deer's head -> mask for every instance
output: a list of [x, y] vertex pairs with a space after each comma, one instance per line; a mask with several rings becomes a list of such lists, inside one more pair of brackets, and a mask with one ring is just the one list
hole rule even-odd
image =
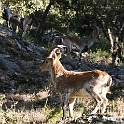
[[50, 71], [52, 71], [50, 70], [54, 67], [55, 63], [56, 65], [58, 61], [61, 57], [61, 53], [62, 55], [61, 51], [63, 51], [63, 48], [66, 46], [60, 45], [56, 46], [54, 46], [50, 51], [47, 58], [44, 60], [39, 69], [41, 72]]

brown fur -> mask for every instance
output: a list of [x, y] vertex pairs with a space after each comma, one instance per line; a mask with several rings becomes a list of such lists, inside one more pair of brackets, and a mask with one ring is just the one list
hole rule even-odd
[[95, 30], [94, 30], [90, 36], [88, 38], [84, 39], [80, 39], [76, 37], [68, 35], [64, 35], [62, 38], [62, 43], [66, 46], [68, 47], [68, 52], [69, 54], [72, 50], [74, 45], [79, 51], [79, 59], [81, 59], [81, 54], [88, 51], [90, 48], [94, 43], [94, 42], [99, 43], [100, 42], [99, 35], [99, 28], [97, 26], [93, 26], [97, 29]]
[[100, 108], [102, 109], [102, 113], [104, 113], [108, 101], [106, 97], [106, 95], [108, 92], [112, 82], [112, 78], [105, 72], [99, 70], [95, 70], [82, 72], [69, 71], [65, 70], [61, 63], [59, 59], [61, 58], [61, 52], [58, 56], [55, 52], [56, 47], [54, 47], [51, 52], [40, 67], [40, 69], [42, 72], [47, 71], [51, 72], [51, 76], [53, 84], [57, 92], [63, 96], [67, 95], [67, 98], [69, 102], [70, 112], [70, 116], [73, 117], [73, 107], [75, 99], [75, 98], [80, 97], [88, 97], [88, 94], [93, 98], [96, 100], [97, 104], [93, 112], [92, 112], [93, 114], [97, 112]]

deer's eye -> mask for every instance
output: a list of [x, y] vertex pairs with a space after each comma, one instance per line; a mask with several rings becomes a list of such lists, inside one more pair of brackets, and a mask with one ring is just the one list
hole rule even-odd
[[48, 63], [46, 60], [45, 63]]

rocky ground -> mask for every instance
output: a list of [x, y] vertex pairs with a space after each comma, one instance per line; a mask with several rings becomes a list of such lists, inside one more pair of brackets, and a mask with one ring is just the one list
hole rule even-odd
[[[16, 108], [19, 109], [24, 105], [29, 109], [33, 104], [36, 108], [38, 106], [42, 106], [42, 102], [41, 105], [37, 104], [33, 102], [28, 102], [28, 104], [26, 104], [29, 99], [33, 101], [33, 99], [42, 100], [40, 99], [46, 98], [49, 94], [50, 89], [54, 89], [50, 85], [50, 75], [47, 73], [42, 73], [37, 70], [39, 66], [47, 55], [48, 54], [48, 50], [43, 47], [40, 46], [35, 44], [30, 41], [24, 40], [19, 39], [18, 35], [15, 34], [4, 26], [0, 25], [0, 94], [5, 94], [4, 99], [2, 102], [2, 109], [5, 110], [9, 108], [13, 105], [13, 100], [18, 102], [20, 104], [17, 104]], [[65, 68], [69, 70], [83, 71], [87, 70], [98, 69], [103, 70], [109, 73], [113, 78], [113, 85], [111, 89], [114, 95], [108, 96], [111, 99], [115, 99], [119, 97], [124, 97], [124, 66], [120, 66], [112, 65], [110, 64], [111, 60], [110, 58], [101, 57], [97, 58], [97, 56], [95, 59], [89, 56], [83, 58], [81, 63], [82, 64], [78, 65], [77, 59], [70, 57], [64, 54], [61, 60], [61, 61]], [[49, 96], [48, 103], [48, 104], [55, 105], [59, 103], [59, 98], [54, 97], [53, 95], [52, 100]], [[79, 123], [82, 124], [83, 122]], [[44, 100], [43, 103], [44, 105]]]
[[41, 76], [38, 72], [38, 68], [39, 64], [47, 54], [47, 50], [43, 49], [43, 48], [33, 44], [25, 40], [16, 39], [18, 38], [17, 36], [13, 36], [12, 32], [10, 31], [6, 28], [1, 25], [0, 26], [0, 82], [1, 80], [0, 86], [1, 92], [10, 93], [14, 93], [18, 91], [20, 89], [18, 89], [21, 84], [24, 85], [28, 84], [26, 83], [36, 85], [36, 81], [38, 85], [39, 84], [42, 84], [42, 74]]

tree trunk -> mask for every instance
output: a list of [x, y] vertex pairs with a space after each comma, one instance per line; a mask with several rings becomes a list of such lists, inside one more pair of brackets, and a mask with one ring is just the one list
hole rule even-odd
[[118, 38], [119, 40], [118, 36], [114, 36], [114, 38], [112, 38], [112, 34], [110, 30], [111, 29], [108, 29], [108, 33], [109, 39], [111, 45], [112, 59], [112, 64], [117, 64], [118, 58], [118, 47], [119, 49], [118, 44]]
[[112, 34], [109, 28], [108, 30], [108, 34], [111, 47], [111, 51], [113, 54], [113, 41]]
[[112, 63], [116, 65], [118, 62], [118, 52], [119, 46], [118, 45], [119, 41], [117, 40], [119, 40], [118, 36], [114, 36], [113, 48], [112, 57]]
[[36, 33], [36, 36], [39, 37], [40, 37], [41, 33], [42, 34], [44, 30], [44, 23], [45, 25], [47, 15], [50, 9], [54, 2], [53, 0], [50, 0], [50, 2], [45, 11], [43, 14], [42, 19], [40, 23], [40, 25]]

